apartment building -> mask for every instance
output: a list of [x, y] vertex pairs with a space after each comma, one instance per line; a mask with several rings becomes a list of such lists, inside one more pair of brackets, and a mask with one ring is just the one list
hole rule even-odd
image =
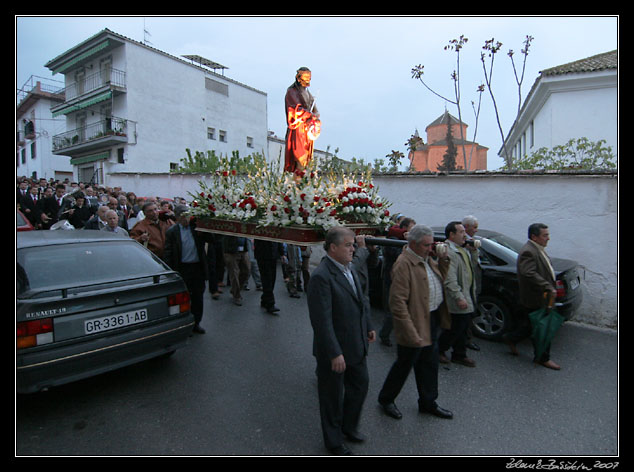
[[118, 172], [167, 172], [176, 168], [188, 149], [195, 151], [213, 150], [219, 155], [230, 155], [237, 150], [242, 157], [257, 152], [267, 154], [267, 94], [224, 76], [227, 67], [196, 55], [177, 57], [105, 29], [45, 64], [55, 74], [63, 74], [65, 84], [64, 101], [51, 107], [53, 116], [65, 118], [65, 130], [53, 137], [53, 154], [69, 157], [75, 180], [108, 185], [108, 175]]
[[63, 83], [54, 80], [36, 76], [32, 76], [17, 90], [16, 99], [16, 176], [21, 177], [55, 179], [63, 180], [72, 177], [72, 167], [67, 158], [53, 154], [52, 148], [53, 136], [63, 131], [65, 125], [63, 121], [52, 117], [51, 108], [64, 101]]

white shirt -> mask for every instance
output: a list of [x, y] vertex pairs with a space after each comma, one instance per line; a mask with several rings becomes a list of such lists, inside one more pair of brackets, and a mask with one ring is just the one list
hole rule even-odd
[[443, 288], [442, 283], [438, 276], [431, 267], [428, 261], [429, 258], [424, 258], [420, 256], [408, 247], [407, 248], [408, 251], [415, 256], [424, 264], [427, 274], [429, 293], [429, 310], [431, 312], [437, 309], [443, 301]]
[[352, 273], [349, 267], [349, 263], [348, 265], [344, 265], [334, 259], [330, 256], [326, 255], [342, 272], [352, 287], [355, 294], [358, 295], [356, 289], [356, 287]]

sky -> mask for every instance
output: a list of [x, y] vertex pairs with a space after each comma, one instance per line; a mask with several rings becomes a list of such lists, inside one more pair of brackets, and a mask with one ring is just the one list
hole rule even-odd
[[[315, 95], [322, 122], [322, 132], [316, 143], [316, 149], [335, 151], [343, 159], [360, 159], [371, 163], [397, 150], [407, 156], [407, 140], [417, 131], [426, 143], [425, 128], [447, 110], [458, 118], [455, 102], [454, 83], [450, 76], [458, 67], [456, 51], [444, 49], [453, 40], [463, 36], [468, 40], [460, 52], [459, 72], [462, 120], [468, 125], [467, 139], [488, 147], [488, 170], [497, 170], [504, 164], [497, 154], [503, 142], [489, 92], [477, 93], [478, 86], [485, 82], [481, 54], [485, 41], [493, 38], [503, 44], [495, 58], [491, 87], [498, 106], [502, 130], [505, 136], [516, 118], [519, 92], [523, 101], [542, 70], [619, 48], [618, 16], [283, 16], [114, 16], [20, 16], [15, 17], [15, 60], [16, 88], [20, 89], [32, 75], [62, 81], [62, 75], [53, 75], [44, 64], [105, 28], [175, 56], [199, 55], [228, 67], [224, 76], [267, 93], [268, 129], [279, 137], [285, 136], [284, 96], [299, 67], [309, 67], [312, 72], [311, 94]], [[526, 63], [523, 82], [519, 91], [507, 52], [513, 49], [517, 68], [522, 68], [523, 56], [520, 52], [528, 35], [533, 37]], [[412, 78], [412, 69], [419, 64], [424, 65], [424, 82], [442, 98], [428, 90], [419, 80]], [[477, 123], [471, 102], [477, 103], [481, 97], [480, 115]]]

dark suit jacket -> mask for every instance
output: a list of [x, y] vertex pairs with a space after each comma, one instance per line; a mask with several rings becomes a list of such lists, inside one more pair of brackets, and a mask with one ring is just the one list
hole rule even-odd
[[529, 241], [521, 248], [517, 263], [517, 270], [520, 294], [520, 302], [526, 308], [535, 310], [545, 306], [544, 292], [555, 290], [556, 283], [551, 271], [543, 256], [548, 257], [545, 252], [541, 251], [533, 242]]
[[[180, 224], [174, 224], [168, 228], [165, 234], [165, 245], [163, 259], [174, 271], [181, 272], [181, 257], [182, 251]], [[204, 248], [205, 241], [201, 234], [195, 230], [195, 224], [191, 223], [191, 229], [194, 239], [198, 256], [201, 277], [206, 280], [208, 276], [207, 260]]]
[[370, 319], [370, 307], [363, 295], [365, 290], [355, 269], [351, 266], [357, 289], [355, 294], [347, 279], [338, 267], [325, 256], [311, 275], [307, 291], [307, 298], [310, 318], [314, 333], [313, 348], [313, 355], [323, 361], [331, 360], [343, 354], [346, 364], [354, 364], [360, 362], [367, 355], [369, 342], [368, 334], [372, 329]]
[[[42, 206], [35, 203], [29, 193], [25, 197], [21, 198], [19, 202], [23, 212], [29, 221], [34, 225], [41, 223], [41, 216], [42, 212], [41, 207]], [[41, 200], [38, 198], [37, 203]]]

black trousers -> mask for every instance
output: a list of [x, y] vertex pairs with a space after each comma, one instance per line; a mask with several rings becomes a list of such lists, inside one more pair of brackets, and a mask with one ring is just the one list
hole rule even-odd
[[369, 379], [365, 356], [360, 363], [353, 365], [346, 364], [346, 370], [340, 374], [332, 371], [330, 359], [317, 359], [317, 372], [319, 405], [322, 430], [325, 446], [329, 449], [343, 445], [343, 434], [357, 431], [364, 402], [368, 391]]
[[262, 289], [261, 300], [261, 306], [265, 308], [270, 308], [275, 305], [274, 288], [276, 279], [277, 267], [277, 260], [268, 258], [256, 258], [259, 269]]
[[452, 359], [464, 359], [466, 355], [467, 333], [474, 313], [458, 314], [451, 313], [451, 328], [445, 331], [440, 335], [439, 342], [439, 351], [445, 353], [449, 348], [453, 348]]
[[[503, 335], [504, 339], [513, 343], [516, 344], [529, 337], [533, 343], [533, 347], [535, 348], [535, 344], [532, 338], [532, 327], [529, 316], [529, 313], [537, 309], [530, 309], [523, 306], [520, 306], [513, 316], [513, 321], [514, 323], [513, 330]], [[534, 355], [534, 362], [547, 362], [550, 358], [550, 343], [544, 352], [538, 360]]]
[[397, 345], [397, 357], [388, 374], [379, 395], [378, 401], [382, 404], [393, 403], [407, 380], [410, 370], [414, 370], [416, 385], [419, 396], [419, 407], [423, 409], [430, 409], [435, 405], [438, 394], [438, 377], [439, 355], [437, 337], [439, 318], [439, 311], [433, 311], [431, 317], [432, 345], [420, 348]]
[[197, 324], [201, 321], [203, 313], [203, 299], [205, 288], [205, 279], [199, 263], [194, 263], [190, 264], [184, 263], [179, 265], [179, 272], [185, 283], [189, 292], [191, 300], [191, 311]]

